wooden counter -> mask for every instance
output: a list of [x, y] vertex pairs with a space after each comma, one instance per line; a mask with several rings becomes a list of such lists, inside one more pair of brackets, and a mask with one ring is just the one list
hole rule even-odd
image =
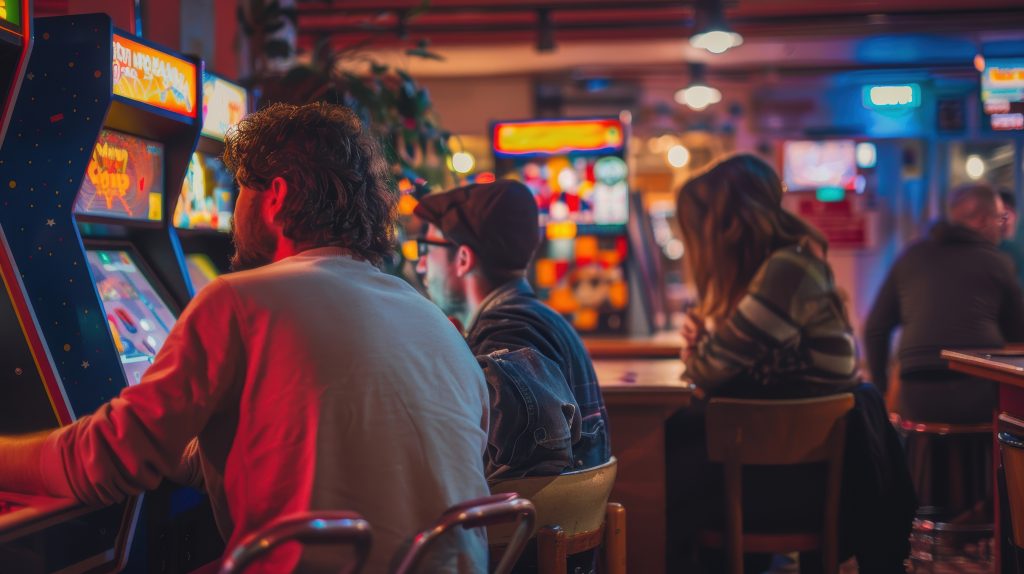
[[949, 369], [1000, 383], [998, 404], [993, 415], [993, 475], [995, 546], [993, 550], [995, 572], [1009, 573], [1017, 571], [1012, 559], [1013, 553], [1003, 551], [1002, 534], [1008, 524], [1009, 509], [1005, 506], [1006, 502], [999, 489], [999, 478], [1001, 465], [999, 444], [995, 434], [999, 432], [1001, 415], [1008, 415], [1014, 419], [1024, 419], [1024, 346], [1019, 344], [996, 350], [975, 349], [963, 350], [943, 350], [940, 356], [948, 361]]
[[583, 342], [593, 360], [604, 359], [675, 359], [678, 363], [682, 346], [682, 338], [679, 332], [660, 332], [650, 337], [636, 338], [584, 338]]
[[667, 515], [666, 488], [665, 421], [679, 410], [689, 405], [692, 397], [692, 388], [679, 380], [683, 366], [676, 351], [675, 358], [655, 360], [595, 360], [594, 365], [608, 412], [612, 451], [618, 459], [618, 474], [610, 500], [624, 504], [627, 515], [627, 559], [629, 573], [660, 574], [666, 570], [666, 519]]

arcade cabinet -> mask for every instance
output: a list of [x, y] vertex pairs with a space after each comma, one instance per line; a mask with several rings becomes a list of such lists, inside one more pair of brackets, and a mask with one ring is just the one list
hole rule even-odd
[[[5, 384], [1, 404], [39, 411], [20, 424], [40, 428], [67, 424], [92, 412], [126, 386], [138, 383], [191, 294], [180, 245], [169, 218], [200, 132], [200, 60], [173, 53], [113, 28], [109, 15], [96, 14], [36, 20], [36, 41], [13, 113], [9, 135], [0, 148], [4, 185], [0, 186], [0, 223], [7, 246], [2, 255], [7, 267], [18, 270], [24, 300], [16, 327], [38, 347], [35, 358], [43, 377], [43, 393], [33, 387], [35, 402], [44, 394], [49, 400], [49, 413], [21, 392]], [[219, 549], [193, 551], [188, 559], [180, 541], [198, 526], [192, 522], [197, 502], [177, 490], [165, 489], [104, 509], [79, 509], [39, 522], [36, 502], [0, 493], [0, 498], [22, 505], [0, 522], [0, 559], [17, 558], [20, 572], [120, 567], [130, 546], [137, 571], [187, 571], [219, 555]], [[0, 433], [16, 431], [5, 418], [0, 420]]]
[[0, 141], [2, 141], [6, 132], [14, 99], [20, 86], [31, 51], [33, 37], [32, 24], [32, 8], [30, 0], [8, 0], [0, 3], [0, 98]]
[[195, 293], [219, 275], [228, 272], [233, 249], [230, 233], [233, 210], [238, 191], [233, 174], [226, 169], [221, 159], [224, 149], [224, 141], [227, 130], [239, 122], [249, 111], [249, 95], [244, 88], [211, 73], [203, 72], [203, 125], [197, 150], [192, 156], [174, 213], [173, 221], [185, 252], [188, 271]]
[[622, 335], [630, 331], [629, 311], [639, 298], [631, 295], [629, 234], [630, 198], [625, 158], [627, 125], [618, 118], [539, 120], [497, 122], [491, 127], [496, 177], [519, 180], [529, 187], [538, 203], [544, 238], [534, 261], [531, 280], [540, 299], [564, 315], [582, 335]]

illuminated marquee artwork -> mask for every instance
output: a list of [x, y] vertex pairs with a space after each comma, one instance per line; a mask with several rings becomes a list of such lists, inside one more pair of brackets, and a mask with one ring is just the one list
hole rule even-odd
[[204, 73], [203, 88], [203, 122], [202, 135], [216, 139], [223, 140], [228, 129], [238, 123], [248, 112], [247, 94], [244, 88], [208, 73]]
[[594, 120], [570, 120], [515, 122], [499, 123], [494, 126], [493, 140], [495, 154], [499, 156], [567, 154], [573, 152], [608, 152], [619, 151], [623, 148], [625, 137], [623, 125], [616, 119], [596, 119]]
[[170, 55], [150, 47], [115, 34], [113, 38], [113, 93], [132, 100], [151, 105], [175, 113], [195, 118], [197, 113], [196, 100], [196, 66], [187, 61]]
[[159, 221], [162, 215], [163, 167], [163, 147], [158, 143], [108, 130], [103, 130], [94, 148], [82, 186], [75, 203], [75, 213], [141, 220]]
[[981, 76], [981, 94], [985, 112], [990, 114], [1016, 112], [1023, 111], [1020, 107], [1024, 100], [1024, 58], [1013, 58], [1011, 59], [992, 59], [987, 61], [986, 67]]

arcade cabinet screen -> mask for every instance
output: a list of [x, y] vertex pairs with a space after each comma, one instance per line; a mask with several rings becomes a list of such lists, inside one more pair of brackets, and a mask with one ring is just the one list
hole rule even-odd
[[229, 232], [237, 192], [233, 176], [226, 168], [219, 158], [197, 152], [193, 154], [176, 207], [173, 220], [176, 227], [184, 229], [205, 229]]
[[202, 135], [219, 140], [223, 140], [228, 129], [238, 123], [246, 114], [248, 110], [248, 98], [245, 89], [204, 71], [203, 78], [203, 119]]
[[147, 221], [160, 221], [162, 217], [164, 174], [164, 146], [159, 143], [119, 132], [103, 129], [93, 151], [83, 183], [76, 200], [74, 210], [77, 214]]
[[579, 120], [504, 122], [494, 124], [492, 136], [498, 176], [520, 180], [533, 192], [539, 206], [541, 226], [563, 222], [571, 222], [581, 226], [607, 226], [614, 233], [623, 232], [629, 216], [628, 171], [624, 160], [625, 128], [618, 119], [583, 119]]
[[195, 293], [197, 293], [208, 284], [218, 277], [219, 273], [212, 261], [209, 257], [204, 254], [190, 254], [186, 256], [187, 267], [189, 274]]
[[540, 210], [540, 225], [563, 221], [572, 221], [579, 225], [594, 225], [624, 227], [628, 221], [629, 201], [626, 163], [619, 157], [611, 155], [593, 157], [572, 154], [541, 158], [515, 160], [512, 166], [507, 166], [501, 176], [520, 180], [532, 191]]
[[786, 141], [784, 148], [784, 181], [789, 191], [804, 191], [832, 187], [852, 190], [857, 176], [855, 142], [851, 140], [829, 140], [827, 141]]
[[986, 114], [999, 114], [1024, 112], [1024, 58], [986, 59], [985, 67], [981, 77], [981, 98]]
[[164, 342], [175, 322], [175, 317], [138, 265], [132, 254], [126, 250], [87, 250], [87, 260], [102, 303], [104, 312], [129, 385], [138, 384]]

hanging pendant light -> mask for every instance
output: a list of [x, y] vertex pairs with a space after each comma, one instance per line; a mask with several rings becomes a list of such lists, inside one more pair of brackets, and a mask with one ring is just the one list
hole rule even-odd
[[714, 54], [721, 54], [729, 49], [742, 45], [743, 37], [730, 28], [724, 14], [723, 0], [699, 0], [696, 5], [695, 22], [695, 32], [690, 38], [690, 42], [693, 47], [706, 50]]
[[704, 64], [698, 63], [690, 63], [690, 82], [688, 86], [676, 92], [674, 98], [677, 103], [687, 106], [696, 111], [701, 111], [713, 104], [720, 102], [722, 98], [721, 92], [717, 89], [706, 84], [705, 77], [706, 68]]

